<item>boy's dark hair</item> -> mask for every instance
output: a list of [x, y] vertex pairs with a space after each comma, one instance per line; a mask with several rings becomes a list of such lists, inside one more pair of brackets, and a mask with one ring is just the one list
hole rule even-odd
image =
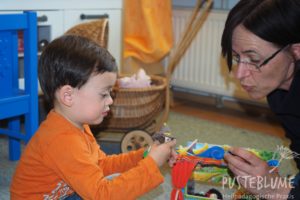
[[117, 72], [117, 67], [115, 59], [113, 57], [105, 48], [101, 47], [94, 42], [84, 37], [72, 35], [64, 35], [54, 40], [46, 47], [41, 56], [39, 62], [38, 74], [40, 85], [46, 100], [50, 105], [51, 109], [53, 107], [55, 91], [64, 85], [69, 85], [75, 88], [79, 88], [87, 82], [92, 73]]
[[240, 0], [229, 13], [225, 25], [221, 41], [222, 51], [223, 56], [226, 58], [229, 69], [231, 71], [232, 63], [232, 37], [234, 29], [239, 25], [243, 25], [248, 30], [259, 37], [280, 47], [283, 47], [289, 44], [298, 43], [300, 42], [300, 0]]

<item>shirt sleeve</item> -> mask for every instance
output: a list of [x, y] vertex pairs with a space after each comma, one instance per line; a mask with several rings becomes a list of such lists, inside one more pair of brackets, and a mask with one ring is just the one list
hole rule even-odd
[[133, 151], [126, 153], [115, 155], [111, 155], [107, 156], [104, 152], [99, 149], [99, 166], [101, 166], [105, 175], [109, 175], [115, 173], [121, 173], [126, 171], [132, 168], [133, 167], [137, 166], [138, 162], [142, 160], [143, 159], [143, 155], [144, 149], [142, 148], [136, 151]]
[[[45, 156], [45, 159], [49, 166], [75, 191], [84, 199], [93, 199], [91, 200], [106, 199], [117, 200], [126, 198], [127, 199], [134, 199], [153, 189], [161, 183], [163, 182], [163, 178], [154, 160], [150, 157], [142, 159], [141, 151], [130, 153], [120, 157], [116, 156], [104, 156], [99, 162], [99, 150], [94, 148], [86, 143], [81, 137], [62, 134], [48, 146], [48, 149]], [[109, 171], [119, 171], [123, 171], [124, 172], [112, 180], [105, 179], [105, 177]], [[123, 163], [125, 167], [121, 167]], [[126, 164], [128, 162], [131, 164]]]

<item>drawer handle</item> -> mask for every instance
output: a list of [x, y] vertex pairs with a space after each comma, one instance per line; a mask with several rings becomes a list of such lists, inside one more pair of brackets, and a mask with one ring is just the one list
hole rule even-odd
[[48, 17], [45, 15], [41, 15], [43, 16], [39, 16], [37, 19], [38, 22], [47, 22], [48, 21]]
[[81, 20], [92, 19], [102, 19], [109, 18], [109, 15], [108, 14], [98, 15], [91, 15], [81, 14], [80, 17]]

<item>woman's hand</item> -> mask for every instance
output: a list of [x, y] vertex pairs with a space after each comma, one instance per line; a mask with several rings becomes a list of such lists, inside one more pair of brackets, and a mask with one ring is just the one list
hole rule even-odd
[[176, 140], [175, 139], [168, 142], [161, 144], [159, 144], [155, 142], [151, 147], [150, 151], [148, 155], [152, 157], [157, 164], [158, 166], [162, 166], [164, 163], [168, 161], [169, 165], [171, 166], [175, 163], [177, 155], [174, 149], [174, 148], [176, 144]]
[[235, 177], [239, 184], [252, 194], [258, 195], [262, 198], [267, 199], [287, 199], [289, 192], [291, 188], [290, 182], [286, 179], [282, 178], [277, 174], [270, 174], [269, 172], [270, 168], [266, 162], [262, 160], [253, 153], [242, 148], [231, 148], [229, 152], [224, 157], [227, 163], [229, 168], [233, 173]]

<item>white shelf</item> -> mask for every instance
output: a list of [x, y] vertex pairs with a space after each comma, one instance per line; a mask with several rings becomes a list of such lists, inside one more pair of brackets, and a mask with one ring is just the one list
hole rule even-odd
[[28, 0], [24, 1], [16, 0], [0, 0], [0, 6], [1, 4], [0, 10], [55, 10], [76, 9], [120, 9], [123, 7], [122, 0], [87, 0], [83, 1], [81, 0], [50, 0], [52, 1], [46, 0]]

